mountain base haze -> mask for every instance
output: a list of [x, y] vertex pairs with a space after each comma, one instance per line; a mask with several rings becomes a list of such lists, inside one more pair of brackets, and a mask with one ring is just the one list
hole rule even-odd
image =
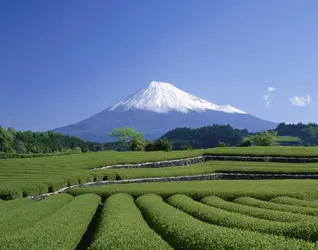
[[172, 129], [180, 127], [198, 128], [215, 124], [222, 125], [230, 125], [234, 128], [242, 129], [246, 129], [250, 132], [257, 132], [275, 128], [277, 124], [272, 122], [263, 120], [229, 105], [217, 105], [185, 92], [168, 83], [156, 82], [154, 81], [149, 84], [147, 88], [142, 89], [124, 100], [110, 107], [99, 113], [77, 123], [52, 130], [54, 131], [76, 136], [88, 141], [105, 142], [114, 140], [109, 136], [115, 128], [132, 127], [136, 130], [144, 133], [146, 139], [151, 140], [156, 139]]

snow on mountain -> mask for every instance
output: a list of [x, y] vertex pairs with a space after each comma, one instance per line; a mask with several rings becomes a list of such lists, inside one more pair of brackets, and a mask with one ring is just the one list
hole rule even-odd
[[192, 111], [203, 112], [209, 110], [226, 112], [227, 113], [231, 113], [248, 114], [245, 112], [240, 110], [233, 107], [229, 105], [217, 105], [185, 92], [177, 88], [169, 83], [152, 81], [147, 88], [142, 89], [135, 94], [125, 100], [118, 103], [110, 107], [108, 111], [114, 111], [120, 108], [126, 110], [136, 109], [143, 110], [151, 111], [159, 113], [167, 113], [170, 111], [175, 111], [185, 113]]

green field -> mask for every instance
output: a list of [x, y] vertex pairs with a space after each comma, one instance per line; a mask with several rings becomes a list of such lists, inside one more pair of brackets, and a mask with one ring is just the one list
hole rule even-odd
[[63, 194], [49, 196], [40, 202], [21, 197], [55, 191], [62, 187], [100, 180], [123, 180], [162, 177], [190, 176], [214, 173], [301, 173], [313, 174], [318, 173], [318, 163], [292, 163], [237, 161], [211, 161], [185, 166], [168, 166], [160, 168], [121, 168], [89, 170], [103, 166], [126, 163], [136, 163], [193, 157], [208, 154], [216, 155], [310, 157], [318, 157], [317, 148], [303, 147], [251, 147], [247, 148], [219, 148], [204, 150], [161, 152], [128, 152], [122, 153], [111, 151], [95, 153], [38, 158], [0, 160], [0, 249], [89, 249], [93, 250], [110, 249], [253, 249], [318, 249], [318, 203], [313, 201], [318, 199], [318, 180], [212, 180], [119, 184], [85, 187], [76, 187]]
[[286, 163], [264, 162], [253, 162], [231, 161], [210, 161], [202, 163], [184, 166], [169, 167], [163, 168], [142, 168], [120, 169], [114, 169], [98, 170], [98, 172], [110, 176], [110, 173], [117, 176], [117, 179], [125, 180], [126, 179], [134, 179], [154, 177], [162, 177], [185, 176], [198, 175], [216, 173], [279, 173], [302, 174], [306, 173], [309, 174], [314, 173], [318, 174], [318, 163], [310, 163], [302, 164]]
[[56, 191], [63, 187], [95, 181], [119, 179], [127, 179], [151, 177], [161, 177], [204, 174], [218, 172], [265, 172], [306, 173], [313, 173], [317, 172], [316, 164], [287, 164], [267, 163], [231, 162], [217, 162], [200, 164], [186, 167], [174, 167], [163, 169], [131, 169], [127, 170], [117, 169], [94, 171], [89, 171], [89, 169], [108, 165], [126, 163], [135, 163], [194, 157], [207, 154], [214, 155], [234, 155], [257, 156], [318, 157], [318, 151], [313, 147], [249, 147], [247, 148], [218, 148], [203, 150], [180, 151], [164, 152], [126, 152], [122, 153], [113, 151], [106, 151], [93, 153], [37, 158], [15, 159], [6, 159], [0, 160], [0, 198], [5, 200]]
[[[283, 142], [287, 143], [285, 142], [294, 143], [298, 143], [302, 140], [299, 137], [295, 136], [275, 136], [275, 141], [278, 143], [285, 143]], [[249, 137], [245, 137], [244, 140], [250, 139], [249, 138]]]
[[276, 136], [275, 140], [278, 142], [300, 142], [300, 138], [295, 136]]

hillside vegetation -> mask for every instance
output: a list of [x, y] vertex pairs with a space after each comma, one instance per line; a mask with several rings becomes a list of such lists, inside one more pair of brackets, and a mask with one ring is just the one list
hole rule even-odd
[[[171, 130], [161, 137], [172, 141], [175, 149], [179, 149], [184, 145], [190, 145], [194, 148], [209, 148], [218, 146], [221, 144], [229, 146], [238, 146], [243, 142], [261, 134], [261, 133], [250, 133], [245, 129], [242, 130], [233, 128], [229, 125], [213, 125], [195, 129], [187, 128], [178, 128]], [[318, 125], [313, 123], [305, 124], [300, 123], [296, 124], [288, 124], [282, 123], [277, 126], [277, 128], [271, 131], [265, 131], [264, 133], [273, 133], [273, 144], [285, 146], [312, 145], [318, 145]]]

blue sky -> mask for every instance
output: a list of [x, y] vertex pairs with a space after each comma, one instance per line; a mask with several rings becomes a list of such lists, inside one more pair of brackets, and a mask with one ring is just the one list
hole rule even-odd
[[230, 104], [253, 115], [272, 121], [297, 122], [318, 122], [317, 110], [318, 98], [318, 0], [299, 1], [293, 0], [242, 0], [238, 1], [228, 0], [156, 0], [86, 1], [81, 0], [55, 1], [17, 0], [13, 1], [5, 0], [0, 2], [0, 124], [5, 127], [12, 126], [18, 129], [47, 130], [79, 121], [92, 115], [123, 99], [133, 92], [148, 85], [152, 80], [169, 82], [181, 89], [217, 104]]

